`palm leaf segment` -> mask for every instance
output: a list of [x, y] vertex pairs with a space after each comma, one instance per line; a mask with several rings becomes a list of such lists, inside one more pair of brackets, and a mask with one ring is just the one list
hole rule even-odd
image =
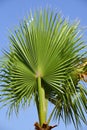
[[38, 104], [39, 100], [38, 98], [37, 79], [39, 75], [41, 78], [41, 83], [44, 89], [46, 96], [47, 99], [56, 106], [55, 109], [54, 115], [56, 119], [60, 119], [60, 116], [67, 124], [67, 122], [72, 120], [75, 126], [76, 126], [80, 123], [80, 119], [81, 119], [86, 123], [85, 115], [84, 115], [82, 107], [82, 105], [85, 111], [87, 110], [87, 90], [80, 85], [78, 85], [79, 80], [79, 75], [80, 71], [78, 71], [78, 66], [81, 62], [81, 60], [84, 56], [84, 52], [81, 50], [85, 48], [84, 43], [81, 39], [82, 39], [82, 35], [80, 35], [80, 31], [78, 28], [78, 24], [79, 23], [75, 22], [71, 25], [68, 20], [64, 19], [59, 15], [61, 14], [55, 14], [51, 11], [52, 12], [45, 10], [44, 11], [36, 12], [33, 17], [33, 21], [31, 23], [30, 21], [32, 17], [33, 16], [29, 15], [29, 18], [23, 22], [20, 26], [14, 33], [10, 35], [10, 51], [5, 53], [7, 57], [7, 61], [3, 64], [0, 76], [1, 76], [1, 82], [2, 80], [1, 89], [2, 93], [1, 94], [1, 101], [5, 102], [4, 105], [9, 105], [10, 111], [14, 110], [17, 112], [21, 103], [23, 107], [24, 106], [30, 103], [31, 99], [34, 97], [38, 108]]

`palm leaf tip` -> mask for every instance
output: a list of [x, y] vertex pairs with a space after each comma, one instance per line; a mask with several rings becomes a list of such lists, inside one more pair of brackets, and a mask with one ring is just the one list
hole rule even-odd
[[[7, 59], [3, 64], [1, 68], [0, 78], [1, 80], [1, 95], [2, 101], [10, 106], [10, 111], [14, 109], [18, 110], [21, 103], [23, 107], [27, 105], [25, 104], [29, 104], [32, 98], [35, 97], [35, 101], [36, 101], [38, 105], [37, 93], [38, 95], [37, 78], [40, 77], [41, 79], [41, 84], [43, 87], [45, 91], [46, 97], [49, 101], [55, 105], [56, 107], [54, 114], [57, 119], [61, 117], [65, 122], [66, 123], [71, 120], [74, 124], [75, 126], [80, 123], [80, 118], [85, 122], [86, 122], [85, 117], [82, 110], [82, 105], [86, 111], [87, 97], [87, 91], [80, 86], [79, 87], [79, 82], [81, 79], [82, 74], [87, 72], [87, 66], [82, 66], [84, 62], [83, 59], [87, 57], [87, 55], [84, 50], [85, 46], [84, 42], [82, 38], [82, 35], [80, 35], [79, 25], [76, 23], [70, 24], [66, 19], [62, 19], [61, 15], [56, 13], [56, 15], [53, 11], [43, 10], [41, 11], [36, 11], [34, 14], [33, 19], [30, 23], [31, 18], [32, 20], [32, 15], [29, 15], [28, 19], [24, 20], [24, 21], [14, 33], [11, 33], [10, 38], [9, 36], [10, 42], [10, 51], [5, 53]], [[79, 99], [80, 97], [81, 101]]]

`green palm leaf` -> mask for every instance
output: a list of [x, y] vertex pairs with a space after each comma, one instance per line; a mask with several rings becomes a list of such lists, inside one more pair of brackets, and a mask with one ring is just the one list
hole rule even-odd
[[[25, 106], [30, 103], [31, 99], [34, 98], [37, 105], [38, 113], [39, 114], [40, 109], [39, 107], [40, 99], [38, 96], [40, 87], [42, 87], [45, 94], [45, 98], [49, 101], [55, 105], [54, 117], [57, 119], [60, 119], [60, 117], [64, 120], [66, 124], [70, 121], [72, 121], [76, 128], [80, 122], [81, 118], [85, 123], [87, 123], [83, 112], [83, 108], [86, 112], [87, 108], [87, 90], [79, 85], [80, 78], [79, 73], [82, 73], [82, 69], [80, 72], [80, 67], [78, 68], [83, 58], [86, 57], [84, 50], [85, 46], [83, 39], [82, 41], [82, 36], [81, 31], [78, 27], [80, 23], [74, 22], [71, 25], [67, 19], [63, 19], [57, 12], [56, 14], [51, 11], [47, 10], [43, 10], [39, 12], [37, 10], [31, 22], [32, 17], [30, 14], [28, 19], [24, 20], [24, 21], [17, 30], [14, 31], [14, 35], [12, 32], [9, 38], [11, 43], [9, 52], [5, 53], [7, 60], [3, 64], [1, 70], [0, 76], [1, 84], [1, 101], [4, 102], [4, 105], [9, 105], [10, 111], [14, 110], [18, 112], [20, 105]], [[37, 86], [39, 82], [39, 87]]]

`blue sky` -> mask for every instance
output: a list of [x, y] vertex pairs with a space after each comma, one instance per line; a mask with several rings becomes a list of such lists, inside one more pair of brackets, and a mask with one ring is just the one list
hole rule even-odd
[[[87, 27], [87, 0], [0, 0], [0, 55], [2, 55], [2, 51], [3, 49], [7, 49], [9, 44], [8, 35], [9, 35], [8, 30], [9, 29], [14, 29], [15, 26], [18, 25], [21, 20], [23, 20], [26, 15], [30, 10], [30, 8], [33, 12], [36, 9], [43, 7], [47, 7], [48, 6], [53, 9], [61, 12], [65, 17], [69, 17], [71, 21], [78, 19], [81, 21], [81, 26]], [[7, 108], [0, 110], [0, 130], [34, 130], [34, 129], [33, 125], [35, 121], [38, 121], [37, 116], [37, 115], [34, 103], [32, 102], [30, 107], [25, 110], [21, 109], [19, 114], [17, 118], [14, 113], [9, 120], [7, 116], [6, 117], [6, 112]], [[57, 128], [53, 129], [56, 130], [74, 130], [73, 126], [71, 125], [65, 127], [62, 121], [61, 121]], [[84, 39], [86, 39], [87, 41], [87, 29], [84, 33]], [[87, 126], [83, 125], [83, 130], [87, 130]], [[49, 110], [51, 111], [52, 106], [50, 104]], [[52, 121], [51, 124], [55, 124], [57, 123]]]

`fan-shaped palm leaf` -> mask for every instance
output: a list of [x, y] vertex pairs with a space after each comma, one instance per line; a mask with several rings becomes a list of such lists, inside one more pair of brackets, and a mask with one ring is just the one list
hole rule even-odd
[[[45, 114], [42, 120], [41, 124], [45, 122], [42, 121], [46, 121], [46, 106], [45, 99], [49, 101], [55, 105], [54, 115], [57, 119], [61, 117], [66, 123], [72, 120], [75, 126], [79, 124], [81, 118], [87, 124], [83, 111], [83, 107], [86, 112], [87, 108], [87, 92], [85, 88], [78, 84], [80, 80], [80, 75], [83, 71], [83, 67], [80, 67], [82, 60], [85, 56], [85, 53], [82, 51], [85, 47], [84, 42], [82, 39], [82, 35], [80, 35], [80, 30], [78, 28], [79, 23], [75, 22], [71, 25], [68, 20], [61, 17], [58, 13], [54, 14], [54, 13], [47, 10], [44, 10], [39, 12], [38, 11], [34, 14], [33, 19], [31, 23], [30, 21], [32, 17], [29, 14], [29, 18], [22, 23], [18, 29], [14, 31], [14, 35], [12, 32], [9, 38], [11, 43], [10, 46], [10, 51], [5, 53], [7, 57], [7, 61], [3, 64], [0, 75], [2, 83], [1, 84], [2, 88], [1, 99], [2, 102], [5, 102], [4, 105], [9, 105], [10, 111], [15, 109], [17, 113], [18, 112], [20, 104], [25, 105], [30, 103], [31, 100], [34, 96], [36, 102], [39, 116], [39, 120], [41, 120], [41, 115]], [[45, 112], [43, 114], [43, 108]]]

